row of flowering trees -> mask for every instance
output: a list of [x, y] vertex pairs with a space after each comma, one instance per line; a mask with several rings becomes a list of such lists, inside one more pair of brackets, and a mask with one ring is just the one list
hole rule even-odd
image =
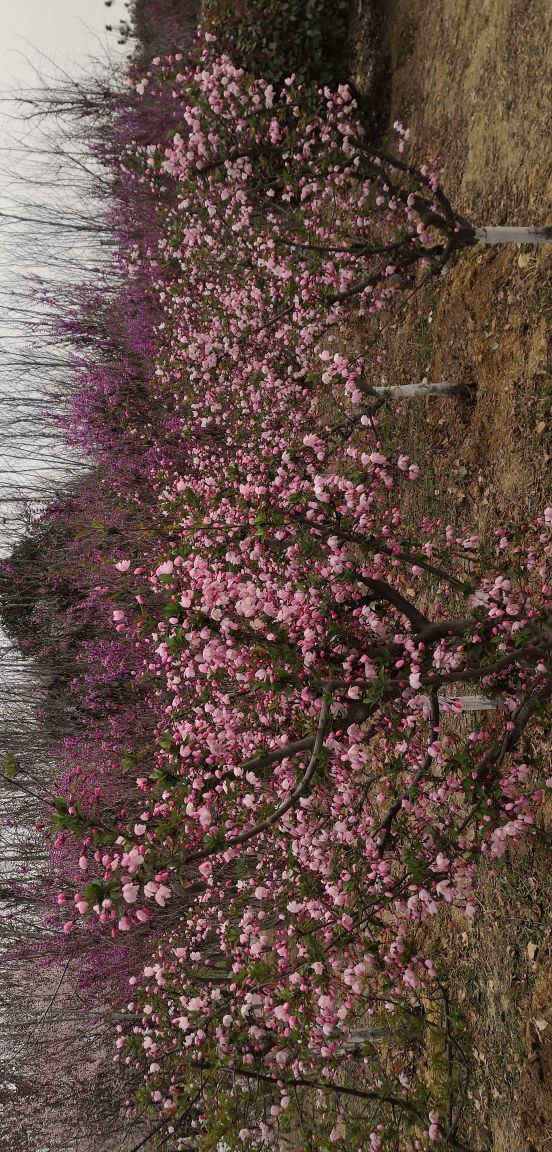
[[[452, 914], [473, 917], [473, 875], [481, 855], [498, 860], [510, 842], [530, 833], [547, 783], [531, 758], [525, 730], [549, 708], [551, 690], [550, 509], [524, 526], [506, 526], [484, 545], [466, 525], [404, 520], [401, 494], [420, 474], [396, 440], [384, 442], [378, 418], [388, 322], [406, 294], [483, 236], [453, 209], [433, 170], [405, 162], [406, 131], [398, 124], [398, 157], [367, 144], [348, 88], [313, 92], [290, 79], [280, 91], [233, 66], [207, 34], [203, 53], [191, 67], [177, 53], [132, 76], [106, 155], [116, 200], [131, 216], [111, 216], [122, 242], [115, 263], [120, 285], [105, 309], [99, 295], [83, 294], [78, 313], [66, 320], [81, 351], [68, 430], [97, 462], [96, 475], [45, 517], [54, 541], [33, 608], [39, 651], [51, 653], [61, 622], [74, 676], [63, 680], [75, 728], [59, 745], [56, 784], [33, 781], [49, 811], [51, 923], [96, 1006], [103, 993], [114, 1033], [115, 1061], [125, 1069], [130, 1117], [149, 1116], [152, 1146], [220, 1148], [462, 1149], [460, 1090], [467, 1053], [450, 1013], [437, 942]], [[9, 760], [6, 779], [29, 790], [29, 779]], [[359, 356], [349, 334], [361, 324], [364, 336]]]

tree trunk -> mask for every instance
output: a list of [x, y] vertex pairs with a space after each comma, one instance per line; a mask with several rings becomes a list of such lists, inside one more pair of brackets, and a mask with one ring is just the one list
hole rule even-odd
[[482, 244], [503, 244], [507, 243], [524, 244], [539, 244], [552, 242], [552, 226], [528, 227], [518, 227], [500, 226], [498, 227], [489, 227], [475, 228], [475, 243]]
[[460, 697], [448, 696], [438, 696], [439, 705], [450, 704], [453, 700], [460, 704], [462, 713], [468, 713], [487, 710], [497, 710], [503, 707], [503, 701], [501, 697], [495, 697], [491, 698], [484, 696], [469, 695]]
[[461, 390], [462, 386], [460, 383], [451, 381], [440, 381], [442, 382], [410, 384], [394, 386], [378, 386], [374, 387], [374, 392], [379, 396], [398, 400], [403, 399], [418, 398], [422, 398], [430, 396], [438, 396], [457, 392]]
[[372, 1028], [366, 1028], [352, 1029], [344, 1039], [344, 1050], [349, 1051], [361, 1046], [365, 1043], [371, 1043], [380, 1042], [385, 1040], [390, 1041], [393, 1037], [393, 1032], [383, 1027], [376, 1027]]

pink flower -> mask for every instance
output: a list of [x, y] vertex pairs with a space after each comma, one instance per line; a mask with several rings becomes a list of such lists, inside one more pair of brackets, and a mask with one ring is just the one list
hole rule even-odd
[[168, 560], [159, 565], [155, 571], [155, 575], [158, 576], [172, 574], [174, 569], [174, 565], [172, 560]]
[[154, 897], [157, 904], [161, 907], [165, 907], [166, 901], [170, 898], [172, 894], [170, 888], [163, 884], [160, 884], [157, 888], [157, 890]]
[[138, 897], [139, 889], [138, 884], [132, 883], [127, 883], [122, 886], [123, 899], [130, 904], [136, 903]]
[[123, 560], [118, 562], [115, 566], [117, 570], [123, 573], [127, 571], [130, 567], [130, 560]]
[[430, 1125], [428, 1133], [429, 1137], [432, 1141], [436, 1141], [439, 1137], [439, 1114], [432, 1110], [429, 1114]]

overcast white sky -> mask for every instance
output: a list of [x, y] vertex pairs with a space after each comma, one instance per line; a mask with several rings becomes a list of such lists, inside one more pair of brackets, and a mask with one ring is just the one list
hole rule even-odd
[[[72, 76], [91, 68], [93, 60], [106, 64], [113, 58], [124, 67], [129, 48], [118, 46], [118, 32], [106, 32], [106, 23], [117, 27], [119, 20], [128, 16], [123, 0], [114, 0], [110, 8], [105, 7], [104, 0], [0, 0], [0, 199], [3, 209], [9, 211], [13, 170], [22, 163], [20, 152], [12, 151], [23, 138], [32, 145], [27, 126], [13, 115], [19, 110], [8, 102], [10, 97], [40, 84], [40, 74], [55, 79], [57, 67]], [[6, 263], [5, 228], [0, 238], [2, 263]], [[13, 195], [21, 197], [21, 189], [14, 188]]]
[[[24, 89], [38, 86], [38, 73], [54, 77], [56, 65], [71, 76], [89, 68], [92, 59], [106, 62], [113, 57], [124, 68], [130, 46], [118, 46], [118, 33], [105, 31], [106, 22], [116, 27], [128, 14], [122, 0], [115, 0], [109, 9], [102, 0], [0, 0], [0, 205], [3, 212], [18, 211], [17, 198], [21, 199], [22, 191], [13, 176], [25, 161], [27, 175], [34, 162], [31, 146], [40, 147], [41, 141], [30, 134], [28, 125], [14, 117], [17, 108], [8, 102], [10, 96]], [[14, 320], [10, 313], [15, 291], [21, 288], [21, 275], [16, 261], [21, 257], [21, 246], [11, 227], [0, 223], [0, 351], [4, 353], [2, 362], [6, 364], [6, 332], [14, 332]], [[2, 415], [0, 409], [0, 556], [11, 549], [9, 529], [3, 521], [5, 510], [1, 498], [5, 483], [12, 484], [15, 478], [32, 482], [29, 466], [34, 467], [33, 446], [15, 445], [15, 460], [5, 428], [1, 426]], [[27, 387], [25, 372], [17, 372], [13, 378], [10, 370], [8, 376], [8, 389], [24, 395]], [[32, 230], [28, 227], [28, 241], [26, 264], [40, 268], [40, 251], [34, 251]], [[0, 390], [6, 390], [5, 372], [0, 383]], [[40, 452], [37, 444], [36, 464], [39, 465]], [[25, 155], [18, 149], [24, 139]], [[41, 191], [31, 195], [42, 196]]]
[[27, 56], [40, 67], [40, 52], [66, 67], [82, 64], [89, 55], [104, 55], [109, 44], [118, 51], [116, 34], [105, 33], [105, 23], [116, 23], [127, 15], [122, 0], [115, 0], [111, 8], [107, 9], [102, 0], [0, 0], [0, 87], [4, 90], [16, 84], [33, 82]]

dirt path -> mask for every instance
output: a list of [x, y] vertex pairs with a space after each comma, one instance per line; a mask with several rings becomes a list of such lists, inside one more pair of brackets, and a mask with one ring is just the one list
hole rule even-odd
[[[385, 8], [383, 45], [390, 73], [390, 124], [398, 117], [411, 128], [416, 152], [442, 156], [443, 179], [461, 210], [473, 216], [477, 223], [519, 223], [542, 222], [549, 218], [552, 199], [552, 152], [550, 141], [552, 102], [552, 6], [548, 0], [413, 0], [388, 0]], [[360, 26], [365, 24], [371, 0], [357, 0]], [[354, 78], [363, 89], [362, 50]]]
[[[378, 40], [380, 55], [387, 60], [389, 121], [399, 118], [411, 129], [413, 154], [418, 157], [440, 156], [443, 185], [458, 209], [478, 223], [543, 223], [552, 221], [552, 5], [549, 0], [392, 0], [383, 6], [385, 13]], [[473, 392], [470, 412], [448, 402], [428, 409], [428, 420], [433, 429], [432, 463], [438, 475], [465, 478], [459, 490], [482, 529], [517, 506], [527, 514], [551, 499], [552, 397], [550, 338], [552, 311], [552, 251], [514, 248], [488, 249], [465, 255], [450, 276], [445, 291], [436, 293], [432, 329], [425, 334], [426, 362], [420, 365], [434, 379], [459, 377]], [[368, 0], [357, 0], [357, 47], [352, 72], [358, 87], [368, 89], [373, 75], [373, 27]], [[401, 374], [400, 332], [394, 369]], [[408, 321], [401, 334], [409, 347]]]
[[[389, 380], [411, 383], [414, 372], [431, 380], [458, 379], [467, 386], [465, 398], [428, 402], [408, 411], [407, 450], [425, 466], [416, 510], [464, 518], [485, 533], [552, 504], [552, 251], [515, 248], [474, 251], [462, 256], [445, 280], [409, 309], [394, 328], [385, 371]], [[374, 76], [382, 76], [374, 52], [374, 39], [387, 66], [381, 96], [387, 99], [390, 125], [397, 118], [410, 128], [415, 158], [440, 157], [443, 185], [457, 208], [479, 225], [552, 223], [552, 3], [548, 0], [382, 0], [379, 34], [374, 38], [373, 0], [356, 0], [356, 40], [351, 74], [359, 90], [374, 94]], [[495, 877], [482, 867], [478, 885], [478, 914], [473, 925], [457, 925], [448, 962], [448, 978], [472, 1037], [476, 1064], [466, 1109], [465, 1136], [470, 1148], [483, 1152], [549, 1152], [552, 1148], [552, 967], [550, 841], [543, 840], [505, 858]], [[535, 751], [552, 767], [550, 732], [538, 731], [531, 736]], [[550, 831], [552, 816], [544, 811], [541, 824]]]

